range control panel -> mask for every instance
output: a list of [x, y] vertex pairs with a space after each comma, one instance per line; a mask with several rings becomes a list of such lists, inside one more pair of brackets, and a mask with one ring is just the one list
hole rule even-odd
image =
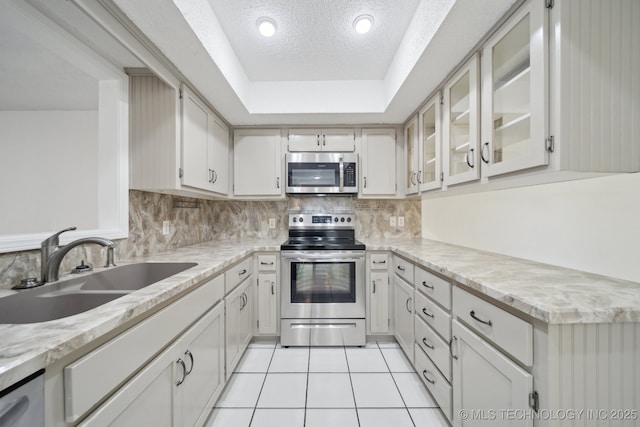
[[342, 212], [333, 214], [329, 213], [324, 213], [320, 214], [316, 213], [290, 213], [289, 218], [289, 228], [354, 228], [355, 222], [355, 214]]

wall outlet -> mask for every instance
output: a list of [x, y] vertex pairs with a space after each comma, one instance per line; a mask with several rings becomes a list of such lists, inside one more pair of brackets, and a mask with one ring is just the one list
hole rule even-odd
[[390, 225], [391, 227], [395, 227], [396, 225], [396, 217], [394, 216], [390, 216]]
[[271, 229], [275, 229], [276, 225], [276, 223], [275, 218], [269, 218], [269, 228]]
[[398, 219], [398, 226], [400, 227], [404, 227], [404, 218], [403, 216], [399, 216]]
[[170, 222], [168, 221], [163, 221], [162, 226], [162, 234], [164, 235], [168, 235], [170, 231]]

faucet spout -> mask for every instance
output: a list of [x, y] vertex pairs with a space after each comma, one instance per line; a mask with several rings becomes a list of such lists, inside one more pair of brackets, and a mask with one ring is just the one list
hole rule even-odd
[[97, 244], [108, 248], [107, 255], [107, 260], [106, 267], [115, 266], [114, 261], [114, 249], [116, 245], [113, 241], [105, 238], [95, 237], [82, 238], [74, 241], [64, 246], [58, 246], [58, 236], [67, 229], [52, 236], [43, 242], [41, 251], [42, 259], [42, 282], [46, 282], [57, 281], [59, 277], [59, 271], [61, 263], [65, 255], [72, 249], [80, 245], [91, 243]]

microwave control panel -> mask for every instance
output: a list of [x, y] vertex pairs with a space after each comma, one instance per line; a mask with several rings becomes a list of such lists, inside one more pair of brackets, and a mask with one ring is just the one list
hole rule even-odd
[[357, 179], [356, 163], [344, 163], [344, 187], [356, 187], [357, 185], [356, 179]]

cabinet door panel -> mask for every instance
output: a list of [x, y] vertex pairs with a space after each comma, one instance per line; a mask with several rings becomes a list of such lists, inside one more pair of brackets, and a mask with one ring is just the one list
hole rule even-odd
[[322, 151], [333, 152], [351, 152], [355, 151], [355, 134], [353, 129], [323, 129], [321, 140]]
[[396, 164], [395, 129], [362, 129], [362, 170], [361, 195], [382, 196], [396, 196]]
[[369, 296], [370, 305], [369, 310], [370, 328], [370, 332], [374, 334], [379, 333], [387, 333], [389, 329], [389, 274], [386, 272], [372, 272], [370, 273]]
[[213, 399], [217, 398], [225, 384], [224, 371], [224, 303], [219, 303], [195, 325], [191, 329], [185, 337], [182, 357], [187, 367], [189, 373], [180, 387], [183, 387], [183, 426], [202, 425], [213, 406]]
[[275, 335], [277, 332], [277, 304], [278, 298], [277, 273], [260, 273], [258, 277], [258, 299], [257, 303], [258, 307], [258, 333]]
[[516, 409], [525, 411], [529, 408], [528, 404], [533, 382], [532, 375], [525, 371], [503, 355], [485, 341], [458, 322], [453, 320], [454, 354], [458, 358], [453, 361], [454, 426], [516, 426], [529, 427], [533, 425], [532, 421], [529, 416], [518, 420], [512, 420], [507, 417], [501, 417], [497, 411], [495, 419], [460, 419], [460, 413], [462, 409], [479, 413], [490, 414], [492, 410], [503, 410]]
[[290, 129], [288, 136], [288, 149], [290, 152], [303, 151], [321, 151], [322, 149], [321, 141], [322, 137], [322, 129]]
[[209, 184], [208, 149], [208, 114], [206, 110], [197, 99], [192, 96], [188, 91], [184, 91], [182, 103], [182, 165], [183, 175], [181, 184], [206, 190], [210, 189]]
[[208, 156], [208, 164], [211, 171], [211, 183], [209, 188], [213, 191], [223, 194], [228, 194], [229, 186], [229, 130], [220, 120], [210, 114], [208, 126], [209, 133]]
[[400, 277], [394, 276], [394, 315], [395, 337], [409, 359], [413, 362], [413, 353], [414, 349], [413, 345], [414, 337], [413, 306], [413, 288], [405, 282]]
[[405, 152], [405, 173], [406, 177], [405, 186], [405, 194], [408, 195], [417, 193], [419, 189], [417, 176], [419, 167], [418, 162], [419, 155], [418, 136], [418, 118], [414, 117], [404, 128]]
[[420, 191], [425, 191], [441, 187], [441, 164], [442, 160], [441, 149], [441, 115], [440, 92], [433, 97], [419, 113], [419, 140], [420, 142], [417, 179]]
[[234, 138], [234, 194], [238, 196], [283, 196], [284, 183], [281, 177], [283, 162], [281, 156], [281, 138], [279, 130], [236, 130]]

